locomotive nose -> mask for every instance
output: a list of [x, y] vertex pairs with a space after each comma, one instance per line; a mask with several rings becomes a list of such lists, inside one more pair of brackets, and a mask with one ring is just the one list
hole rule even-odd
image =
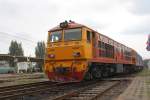
[[71, 72], [69, 67], [58, 67], [53, 69], [56, 74], [61, 74], [62, 75], [69, 74]]
[[76, 58], [80, 58], [78, 59], [83, 58], [84, 58], [83, 46], [77, 47], [79, 48], [75, 47], [77, 48], [70, 46], [60, 46], [62, 47], [57, 47], [56, 49], [56, 47], [52, 49], [47, 49], [48, 52], [47, 59], [56, 60], [70, 60]]

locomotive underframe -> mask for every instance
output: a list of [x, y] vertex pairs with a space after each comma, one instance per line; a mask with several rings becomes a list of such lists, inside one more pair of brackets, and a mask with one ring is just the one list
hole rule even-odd
[[142, 66], [137, 66], [130, 64], [114, 64], [110, 63], [112, 64], [105, 63], [93, 62], [88, 65], [88, 70], [85, 75], [84, 78], [85, 80], [98, 79], [104, 78], [115, 75], [122, 74], [128, 74], [136, 72], [142, 70], [141, 67]]

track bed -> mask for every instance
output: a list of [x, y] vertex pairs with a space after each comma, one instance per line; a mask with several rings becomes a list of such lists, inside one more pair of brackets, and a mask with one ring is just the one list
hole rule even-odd
[[[102, 100], [108, 100], [104, 98], [110, 97], [112, 97], [114, 98], [121, 94], [126, 87], [128, 86], [131, 81], [131, 79], [128, 80], [127, 78], [116, 78], [112, 79], [112, 78], [110, 79], [99, 80], [91, 81], [85, 81], [78, 83], [53, 83], [48, 81], [35, 83], [29, 84], [12, 86], [0, 88], [0, 100], [8, 100], [6, 99], [13, 100], [93, 100], [101, 98], [103, 98]], [[111, 100], [116, 100], [114, 99], [108, 99]], [[119, 86], [119, 90], [117, 90], [118, 88]]]

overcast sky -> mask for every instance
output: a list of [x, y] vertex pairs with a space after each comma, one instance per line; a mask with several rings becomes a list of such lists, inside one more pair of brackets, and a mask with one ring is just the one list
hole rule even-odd
[[0, 53], [8, 53], [9, 44], [11, 40], [16, 40], [22, 43], [24, 50], [26, 56], [34, 56], [34, 49], [37, 41], [41, 41], [42, 40], [46, 41], [47, 37], [47, 31], [61, 22], [65, 20], [72, 20], [79, 23], [86, 25], [96, 30], [101, 33], [110, 37], [128, 46], [133, 48], [143, 56], [143, 58], [150, 58], [150, 52], [146, 52], [146, 45], [147, 37], [150, 32], [150, 0], [0, 0]]

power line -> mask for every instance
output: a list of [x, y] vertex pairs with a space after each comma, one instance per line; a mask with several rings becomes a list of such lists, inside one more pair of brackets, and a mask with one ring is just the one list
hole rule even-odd
[[[19, 42], [20, 40], [18, 40], [18, 37], [14, 37], [14, 36], [13, 37], [11, 35], [6, 35], [6, 34], [5, 35], [3, 33], [1, 34], [0, 35], [2, 35], [0, 36], [1, 39], [1, 43], [0, 44], [3, 45], [3, 46], [0, 46], [3, 47], [3, 46], [7, 47], [5, 45], [10, 45], [12, 39], [13, 40], [12, 38], [14, 38], [17, 39]], [[28, 41], [28, 40], [24, 40], [25, 39], [21, 40], [21, 43], [24, 44], [22, 46], [25, 47], [24, 49], [26, 48], [26, 49], [28, 48], [28, 49], [30, 49], [30, 51], [35, 48], [36, 45], [36, 43], [33, 43], [34, 42]], [[1, 37], [1, 36], [3, 36]], [[11, 37], [12, 37], [12, 38]], [[20, 38], [19, 38], [20, 39]]]
[[[8, 53], [9, 52], [9, 47], [12, 39], [10, 39], [10, 37], [7, 36], [8, 38], [6, 38], [6, 36], [3, 37], [3, 36], [2, 37], [0, 36], [0, 38], [2, 38], [0, 44], [1, 46], [0, 47], [1, 47], [1, 49], [5, 50], [5, 53]], [[34, 52], [34, 49], [35, 49], [36, 44], [34, 44], [30, 42], [30, 43], [27, 43], [26, 41], [25, 42], [21, 42], [23, 45], [22, 46], [24, 48], [23, 50], [28, 50], [28, 52]], [[2, 39], [4, 39], [3, 41]], [[3, 53], [4, 53], [4, 50]], [[6, 50], [8, 50], [6, 51]], [[1, 35], [1, 34], [0, 34]], [[29, 41], [28, 42], [29, 42]], [[34, 54], [34, 53], [33, 54]]]
[[32, 40], [28, 39], [15, 35], [10, 34], [5, 32], [0, 32], [0, 34], [3, 34], [4, 35], [13, 37], [23, 40], [33, 43], [38, 43]]
[[[6, 32], [0, 32], [1, 36], [4, 36], [4, 38], [3, 37], [0, 37], [1, 39], [3, 39], [4, 41], [1, 41], [1, 44], [3, 44], [4, 43], [4, 46], [6, 43], [7, 45], [11, 43], [11, 40], [13, 40], [12, 37], [20, 41], [22, 41], [22, 44], [25, 44], [25, 46], [27, 46], [28, 50], [30, 50], [31, 51], [31, 48], [33, 51], [34, 49], [32, 49], [34, 47], [36, 46], [37, 42], [17, 35], [14, 35]], [[9, 43], [8, 42], [7, 39], [9, 40]], [[5, 36], [7, 36], [5, 37]], [[7, 37], [7, 38], [6, 37]], [[28, 42], [28, 43], [27, 43]]]
[[[13, 39], [8, 36], [5, 37], [5, 35], [1, 40], [1, 42], [2, 42], [8, 45], [9, 44], [11, 43], [11, 40], [16, 40], [16, 39]], [[26, 44], [28, 47], [31, 46], [29, 47], [34, 46], [37, 44], [35, 43], [33, 43], [29, 41], [26, 41], [22, 40], [21, 43], [24, 44]], [[19, 42], [20, 40], [18, 40], [18, 38], [17, 39]], [[6, 39], [6, 37], [7, 37], [7, 38]], [[1, 43], [1, 44], [2, 44], [3, 43]]]

